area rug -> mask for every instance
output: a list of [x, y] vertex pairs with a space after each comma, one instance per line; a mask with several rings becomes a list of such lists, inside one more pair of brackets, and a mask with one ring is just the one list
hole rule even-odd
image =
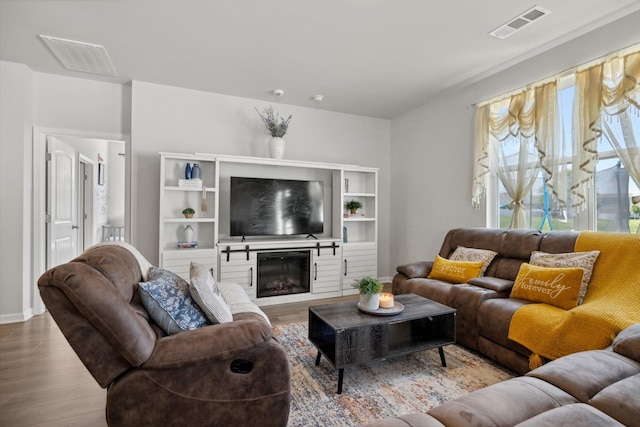
[[306, 322], [274, 326], [275, 334], [286, 350], [290, 360], [292, 375], [292, 401], [288, 427], [332, 426], [359, 426], [382, 418], [414, 412], [425, 412], [435, 406], [469, 392], [511, 378], [514, 374], [483, 357], [460, 346], [450, 345], [444, 348], [447, 367], [442, 367], [437, 349], [427, 350], [409, 355], [374, 361], [364, 365], [345, 368], [343, 394], [337, 394], [337, 370], [323, 357], [319, 366], [315, 366], [317, 351], [307, 338], [308, 330]]

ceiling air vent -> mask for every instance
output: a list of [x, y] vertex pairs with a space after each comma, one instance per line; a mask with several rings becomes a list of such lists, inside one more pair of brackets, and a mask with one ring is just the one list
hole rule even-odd
[[540, 7], [536, 6], [528, 10], [512, 20], [489, 33], [489, 35], [502, 39], [507, 37], [542, 17], [550, 13], [550, 11]]
[[97, 74], [114, 77], [118, 75], [115, 68], [111, 62], [106, 50], [103, 46], [99, 45], [69, 40], [43, 35], [38, 35], [47, 46], [53, 54], [64, 67], [69, 70]]

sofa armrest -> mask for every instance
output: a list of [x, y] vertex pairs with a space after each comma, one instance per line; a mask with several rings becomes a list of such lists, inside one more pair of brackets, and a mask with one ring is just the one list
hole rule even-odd
[[473, 285], [481, 287], [487, 289], [493, 290], [499, 293], [510, 293], [511, 290], [514, 284], [513, 280], [504, 279], [496, 277], [486, 276], [479, 277], [470, 279], [467, 283]]
[[195, 330], [186, 331], [158, 339], [152, 355], [143, 366], [148, 369], [154, 369], [175, 368], [201, 362], [232, 359], [238, 355], [242, 354], [255, 347], [264, 346], [272, 340], [272, 330], [266, 322], [252, 319], [246, 319], [215, 325], [206, 326]]
[[636, 323], [622, 330], [613, 341], [613, 350], [617, 353], [621, 354], [638, 362], [640, 362], [640, 323]]
[[433, 266], [433, 261], [424, 261], [420, 262], [416, 262], [398, 266], [396, 269], [397, 272], [403, 274], [408, 278], [427, 278]]

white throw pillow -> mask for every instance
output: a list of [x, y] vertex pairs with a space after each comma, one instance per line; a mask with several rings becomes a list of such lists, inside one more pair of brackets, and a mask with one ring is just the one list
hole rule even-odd
[[199, 263], [192, 262], [190, 266], [190, 284], [189, 289], [192, 297], [203, 311], [212, 324], [231, 322], [233, 317], [229, 306], [208, 269]]

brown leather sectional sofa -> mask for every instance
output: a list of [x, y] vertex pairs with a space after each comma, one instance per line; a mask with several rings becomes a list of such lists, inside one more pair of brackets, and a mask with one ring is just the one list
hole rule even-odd
[[473, 392], [434, 408], [427, 413], [415, 413], [393, 418], [384, 419], [369, 425], [369, 427], [440, 427], [444, 426], [471, 427], [610, 426], [640, 426], [640, 324], [635, 324], [620, 332], [609, 349], [574, 353], [555, 360], [522, 376], [498, 383]]
[[94, 246], [72, 261], [55, 267], [43, 274], [38, 283], [43, 301], [70, 344], [100, 386], [107, 389], [106, 416], [109, 426], [286, 426], [289, 414], [290, 396], [290, 368], [286, 353], [272, 335], [272, 328], [264, 317], [250, 312], [234, 314], [232, 322], [207, 326], [167, 336], [151, 319], [141, 302], [137, 284], [142, 281], [141, 268], [135, 256], [125, 248], [114, 246]]
[[487, 268], [484, 276], [469, 280], [467, 284], [452, 285], [442, 281], [427, 278], [433, 264], [433, 261], [417, 262], [399, 266], [392, 282], [393, 294], [414, 293], [457, 309], [456, 336], [457, 342], [481, 353], [520, 374], [528, 372], [530, 351], [507, 337], [511, 318], [517, 309], [531, 302], [523, 300], [508, 298], [522, 262], [528, 261], [533, 250], [551, 253], [572, 252], [579, 232], [556, 231], [547, 233], [534, 230], [514, 230], [475, 228], [451, 229], [445, 236], [439, 255], [447, 259], [459, 246], [492, 250], [498, 254]]
[[537, 250], [552, 253], [572, 252], [579, 232], [555, 232], [545, 233], [529, 230], [467, 229], [453, 229], [446, 234], [439, 256], [448, 258], [458, 246], [493, 250], [498, 254], [486, 270], [485, 276], [470, 280], [467, 284], [454, 285], [427, 278], [433, 262], [420, 262], [399, 266], [393, 281], [393, 293], [415, 293], [448, 305], [457, 309], [457, 342], [481, 353], [524, 376], [514, 378], [465, 395], [434, 408], [427, 413], [416, 413], [374, 422], [368, 427], [420, 427], [465, 426], [472, 427], [595, 426], [640, 426], [640, 322], [628, 327], [618, 334], [609, 348], [575, 353], [557, 359], [529, 372], [528, 360], [531, 351], [507, 338], [511, 318], [516, 310], [529, 302], [508, 297], [522, 262], [529, 260], [531, 252]]

